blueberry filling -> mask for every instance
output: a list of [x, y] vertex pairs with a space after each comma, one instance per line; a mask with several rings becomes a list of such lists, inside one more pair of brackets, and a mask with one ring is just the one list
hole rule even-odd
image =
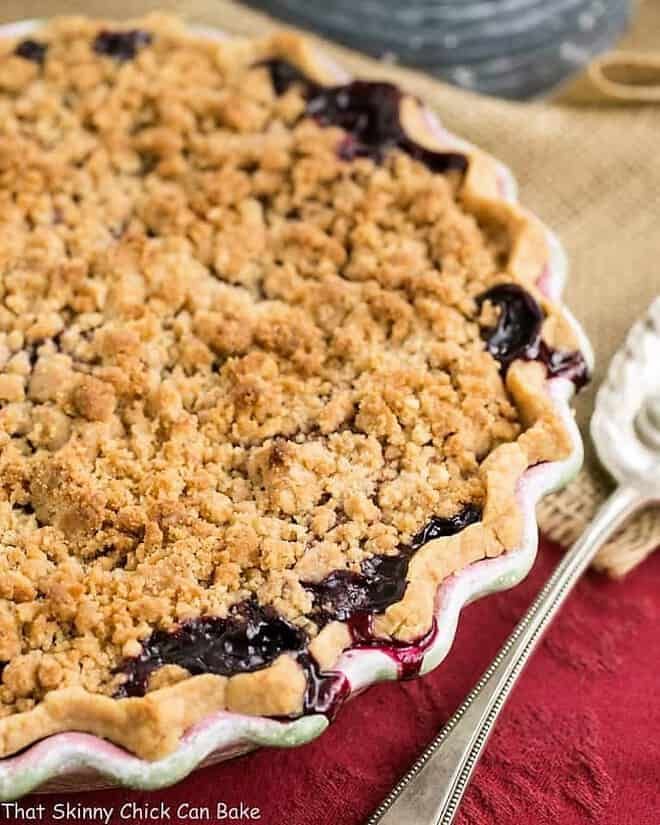
[[386, 82], [354, 81], [347, 84], [330, 87], [320, 85], [308, 78], [295, 67], [283, 60], [271, 60], [264, 63], [269, 70], [274, 90], [278, 95], [283, 94], [292, 84], [299, 84], [307, 101], [305, 113], [325, 126], [339, 126], [348, 133], [338, 147], [338, 155], [344, 160], [352, 160], [358, 157], [369, 157], [377, 163], [382, 162], [388, 150], [397, 148], [407, 153], [436, 173], [443, 173], [453, 170], [463, 173], [467, 170], [467, 159], [463, 153], [435, 151], [422, 146], [409, 138], [401, 124], [400, 111], [403, 94], [395, 85]]
[[16, 46], [15, 54], [20, 57], [38, 64], [43, 65], [48, 47], [49, 46], [45, 43], [31, 39], [25, 39]]
[[318, 90], [320, 87], [308, 78], [296, 67], [287, 61], [279, 59], [272, 59], [259, 63], [268, 69], [273, 87], [277, 96], [282, 96], [293, 84], [300, 84], [305, 90], [309, 90], [313, 89]]
[[462, 153], [434, 151], [419, 144], [409, 138], [401, 124], [400, 111], [403, 94], [395, 85], [383, 82], [354, 81], [346, 85], [319, 90], [309, 96], [306, 112], [321, 124], [339, 126], [348, 133], [349, 139], [343, 141], [339, 148], [340, 157], [345, 160], [351, 160], [357, 157], [368, 157], [378, 163], [382, 162], [387, 151], [394, 148], [400, 149], [427, 166], [432, 172], [443, 173], [453, 170], [463, 173], [467, 168], [467, 159]]
[[437, 625], [434, 618], [430, 629], [425, 636], [412, 642], [408, 642], [394, 639], [384, 639], [377, 636], [374, 630], [374, 614], [355, 614], [348, 622], [354, 649], [363, 649], [368, 648], [377, 649], [397, 663], [400, 678], [412, 678], [418, 674], [422, 664], [425, 652], [433, 641], [437, 633]]
[[[437, 634], [437, 626], [434, 620], [428, 633], [422, 638], [411, 643], [379, 638], [373, 632], [373, 613], [356, 613], [349, 621], [349, 627], [354, 645], [354, 649], [374, 649], [387, 656], [396, 664], [399, 676], [403, 679], [413, 678], [419, 674], [426, 652]], [[351, 683], [341, 671], [321, 671], [313, 658], [307, 653], [300, 653], [297, 658], [305, 673], [307, 686], [304, 699], [304, 713], [323, 713], [332, 721], [351, 693]]]
[[[156, 630], [143, 642], [142, 651], [138, 656], [126, 660], [119, 671], [127, 677], [117, 692], [117, 697], [144, 696], [152, 673], [165, 665], [178, 665], [193, 675], [211, 673], [226, 676], [258, 670], [267, 666], [283, 653], [293, 653], [306, 673], [307, 685], [304, 707], [306, 712], [335, 713], [351, 690], [346, 679], [341, 673], [322, 672], [307, 652], [307, 634], [277, 615], [273, 610], [249, 601], [235, 606], [226, 618], [204, 617], [183, 623], [172, 632]], [[473, 505], [468, 505], [451, 518], [433, 518], [398, 555], [370, 557], [362, 563], [361, 572], [335, 571], [320, 582], [304, 585], [313, 595], [314, 607], [311, 617], [322, 626], [331, 620], [346, 621], [356, 646], [378, 648], [397, 662], [402, 677], [413, 675], [418, 671], [426, 644], [425, 639], [412, 644], [377, 638], [373, 631], [373, 617], [403, 597], [407, 585], [406, 576], [411, 555], [425, 543], [437, 537], [453, 535], [481, 518], [481, 511]]]
[[563, 377], [573, 382], [577, 391], [581, 389], [590, 381], [591, 377], [589, 369], [585, 359], [580, 351], [561, 351], [551, 348], [543, 341], [539, 339], [537, 352], [532, 360], [539, 360], [544, 364], [550, 377]]
[[486, 342], [487, 351], [506, 368], [514, 359], [527, 357], [537, 346], [543, 319], [542, 310], [533, 297], [525, 290], [514, 284], [500, 284], [481, 294], [476, 301], [480, 307], [486, 300], [500, 309], [496, 325], [483, 331], [482, 336]]
[[351, 693], [350, 683], [344, 674], [336, 671], [321, 671], [314, 658], [307, 653], [300, 653], [297, 658], [305, 673], [307, 685], [304, 700], [304, 713], [324, 713], [331, 721], [335, 717], [340, 708]]
[[270, 610], [259, 606], [251, 601], [236, 607], [227, 618], [205, 617], [183, 623], [174, 632], [156, 631], [145, 641], [140, 655], [127, 661], [121, 671], [128, 677], [118, 692], [118, 696], [141, 696], [145, 694], [151, 673], [164, 665], [178, 665], [194, 675], [209, 673], [225, 676], [258, 670], [269, 665], [283, 652], [302, 650], [306, 642], [306, 634]]
[[[373, 628], [374, 612], [356, 612], [347, 621], [353, 644], [353, 649], [374, 649], [390, 658], [397, 666], [399, 678], [406, 679], [413, 678], [419, 674], [427, 650], [434, 640], [437, 633], [437, 626], [434, 618], [430, 631], [422, 638], [411, 643], [381, 638], [376, 635]], [[313, 658], [305, 652], [298, 655], [297, 660], [305, 672], [307, 686], [304, 701], [304, 712], [309, 713], [324, 713], [330, 720], [334, 719], [339, 710], [351, 692], [350, 682], [341, 671], [321, 671]]]
[[463, 530], [468, 526], [481, 520], [482, 514], [481, 508], [473, 504], [467, 504], [456, 514], [447, 518], [432, 517], [422, 530], [413, 537], [411, 545], [415, 550], [428, 542], [438, 538], [453, 535]]
[[133, 59], [141, 48], [150, 44], [152, 40], [151, 34], [143, 30], [113, 31], [103, 31], [98, 34], [93, 43], [93, 49], [98, 54], [111, 57], [120, 61], [125, 61]]
[[539, 361], [545, 365], [549, 377], [563, 377], [572, 380], [578, 390], [589, 381], [589, 370], [583, 355], [578, 351], [564, 351], [551, 348], [541, 338], [541, 328], [544, 316], [540, 306], [528, 291], [515, 284], [501, 284], [490, 289], [478, 296], [477, 303], [480, 308], [486, 300], [499, 308], [500, 312], [495, 326], [482, 329], [482, 337], [486, 343], [487, 350], [501, 365], [504, 373], [514, 359], [519, 359]]
[[313, 618], [320, 625], [324, 625], [333, 620], [346, 621], [356, 613], [371, 612], [382, 612], [390, 605], [398, 601], [403, 597], [406, 587], [406, 577], [410, 556], [409, 551], [392, 556], [374, 556], [362, 562], [360, 573], [346, 570], [335, 571], [318, 583], [305, 583], [305, 588], [312, 593], [314, 602]]
[[377, 555], [362, 561], [360, 572], [342, 570], [333, 572], [317, 583], [305, 583], [304, 587], [312, 594], [314, 602], [312, 617], [321, 626], [333, 620], [350, 621], [355, 615], [382, 613], [387, 607], [403, 599], [407, 584], [406, 578], [411, 555], [424, 544], [436, 538], [453, 535], [481, 518], [481, 509], [471, 503], [456, 514], [447, 518], [433, 517], [413, 538], [408, 548], [402, 548], [397, 555]]

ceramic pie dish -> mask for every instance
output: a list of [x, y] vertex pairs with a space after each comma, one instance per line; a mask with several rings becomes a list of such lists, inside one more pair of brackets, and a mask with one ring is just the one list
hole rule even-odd
[[4, 216], [0, 394], [2, 486], [0, 521], [0, 799], [15, 798], [56, 777], [75, 783], [91, 771], [130, 787], [155, 788], [176, 782], [209, 757], [220, 760], [260, 745], [295, 746], [320, 735], [346, 699], [377, 681], [417, 676], [435, 667], [449, 651], [461, 607], [476, 597], [517, 584], [534, 561], [537, 539], [534, 503], [576, 473], [583, 453], [568, 401], [590, 372], [589, 344], [559, 300], [566, 267], [559, 243], [537, 219], [517, 204], [513, 177], [500, 163], [446, 131], [418, 101], [389, 84], [348, 80], [297, 35], [281, 32], [257, 41], [223, 40], [153, 15], [127, 25], [72, 19], [6, 29], [2, 79]]

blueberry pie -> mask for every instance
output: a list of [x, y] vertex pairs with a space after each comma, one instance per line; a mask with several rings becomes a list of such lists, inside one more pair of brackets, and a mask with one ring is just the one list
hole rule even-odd
[[549, 377], [583, 384], [588, 370], [567, 316], [538, 286], [550, 253], [544, 228], [501, 193], [501, 167], [483, 152], [434, 137], [420, 102], [389, 83], [338, 80], [299, 36], [282, 32], [257, 41], [215, 40], [190, 33], [177, 20], [154, 16], [125, 26], [76, 18], [55, 20], [22, 41], [3, 40], [0, 56], [0, 757], [58, 731], [90, 731], [150, 760], [172, 752], [189, 726], [219, 710], [286, 719], [309, 713], [335, 714], [349, 690], [334, 664], [348, 648], [377, 647], [396, 659], [402, 676], [417, 673], [420, 642], [434, 634], [434, 599], [440, 583], [472, 563], [516, 549], [524, 527], [515, 487], [527, 467], [567, 457], [571, 438], [548, 393]]

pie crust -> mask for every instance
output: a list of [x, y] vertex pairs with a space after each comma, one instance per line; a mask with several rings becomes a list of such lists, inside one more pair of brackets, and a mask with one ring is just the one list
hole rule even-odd
[[[0, 756], [10, 755], [38, 740], [58, 732], [81, 731], [104, 737], [145, 759], [158, 759], [174, 751], [187, 729], [220, 709], [250, 715], [293, 718], [303, 713], [307, 678], [297, 658], [285, 652], [264, 668], [229, 676], [207, 674], [188, 676], [174, 668], [162, 668], [146, 695], [120, 698], [74, 685], [46, 690], [40, 700], [20, 711], [20, 701], [14, 702], [11, 713], [0, 718]], [[374, 636], [402, 643], [415, 641], [431, 631], [435, 599], [439, 585], [454, 573], [479, 560], [501, 555], [519, 546], [525, 525], [516, 492], [522, 473], [535, 464], [564, 460], [571, 452], [574, 443], [549, 394], [546, 367], [536, 359], [516, 358], [508, 365], [504, 382], [520, 432], [489, 450], [479, 465], [477, 477], [482, 518], [454, 535], [427, 541], [411, 556], [404, 596], [373, 618]], [[547, 267], [551, 252], [546, 231], [536, 218], [504, 197], [501, 166], [492, 158], [474, 147], [460, 149], [468, 164], [456, 190], [462, 210], [483, 227], [496, 227], [506, 240], [506, 256], [496, 283], [510, 282], [523, 286], [544, 311], [542, 338], [546, 345], [565, 352], [580, 349], [572, 326], [561, 306], [539, 291], [537, 283]], [[260, 40], [231, 40], [205, 46], [225, 75], [273, 60], [285, 60], [313, 82], [326, 87], [336, 83], [336, 73], [316, 56], [307, 39], [290, 32], [278, 32]], [[333, 620], [323, 625], [307, 647], [319, 670], [330, 672], [341, 655], [355, 643], [347, 622]], [[51, 24], [56, 32], [99, 32], [110, 28], [151, 32], [152, 38], [191, 39], [182, 26], [168, 18], [152, 16], [120, 27], [76, 19]], [[423, 106], [411, 95], [401, 99], [400, 120], [407, 136], [417, 144], [434, 151], [456, 151], [455, 143], [444, 144]], [[74, 389], [72, 414], [101, 422], [111, 416], [115, 398], [90, 374]], [[34, 490], [47, 489], [43, 520], [56, 518], [48, 507], [53, 486], [64, 489], [63, 495], [81, 496], [89, 510], [73, 507], [75, 518], [94, 520], [93, 504], [86, 489], [79, 490], [68, 466], [61, 465], [52, 473], [30, 479]], [[22, 401], [18, 366], [15, 371], [0, 371], [0, 394], [4, 406]], [[28, 61], [24, 67], [19, 62], [2, 90], [7, 94], [19, 94], [21, 82], [29, 82], [35, 69]], [[30, 681], [23, 668], [8, 673], [8, 664], [4, 674], [4, 695], [21, 696], [21, 680]], [[11, 595], [0, 590], [0, 642], [10, 648], [10, 622], [6, 617]], [[57, 439], [58, 420], [43, 423], [44, 439]], [[127, 656], [139, 654], [140, 644], [130, 639], [124, 648]], [[154, 145], [170, 140], [172, 135], [151, 135]], [[240, 108], [225, 115], [234, 118], [240, 134]], [[119, 333], [111, 342], [112, 347], [123, 346]], [[200, 613], [180, 614], [181, 621]], [[66, 522], [60, 529], [75, 529]], [[208, 507], [221, 506], [216, 499]], [[0, 522], [3, 533], [10, 528]]]

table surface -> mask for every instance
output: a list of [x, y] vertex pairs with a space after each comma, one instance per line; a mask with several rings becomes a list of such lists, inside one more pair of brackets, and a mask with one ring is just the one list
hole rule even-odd
[[[530, 664], [503, 713], [457, 818], [459, 825], [628, 825], [659, 825], [660, 812], [660, 704], [658, 700], [660, 554], [656, 554], [621, 582], [613, 582], [591, 572], [577, 587]], [[262, 825], [359, 825], [451, 713], [478, 678], [559, 559], [560, 549], [544, 540], [535, 567], [526, 581], [511, 591], [490, 597], [466, 608], [454, 646], [444, 664], [427, 676], [412, 682], [381, 684], [349, 703], [329, 730], [318, 741], [296, 750], [266, 750], [198, 772], [174, 788], [152, 794], [117, 791], [25, 798], [22, 807], [42, 801], [50, 812], [42, 822], [53, 823], [54, 802], [114, 807], [116, 823], [123, 802], [170, 806], [170, 817], [150, 821], [179, 823], [192, 821], [175, 813], [179, 803], [207, 806], [215, 812], [218, 801], [260, 807]]]

